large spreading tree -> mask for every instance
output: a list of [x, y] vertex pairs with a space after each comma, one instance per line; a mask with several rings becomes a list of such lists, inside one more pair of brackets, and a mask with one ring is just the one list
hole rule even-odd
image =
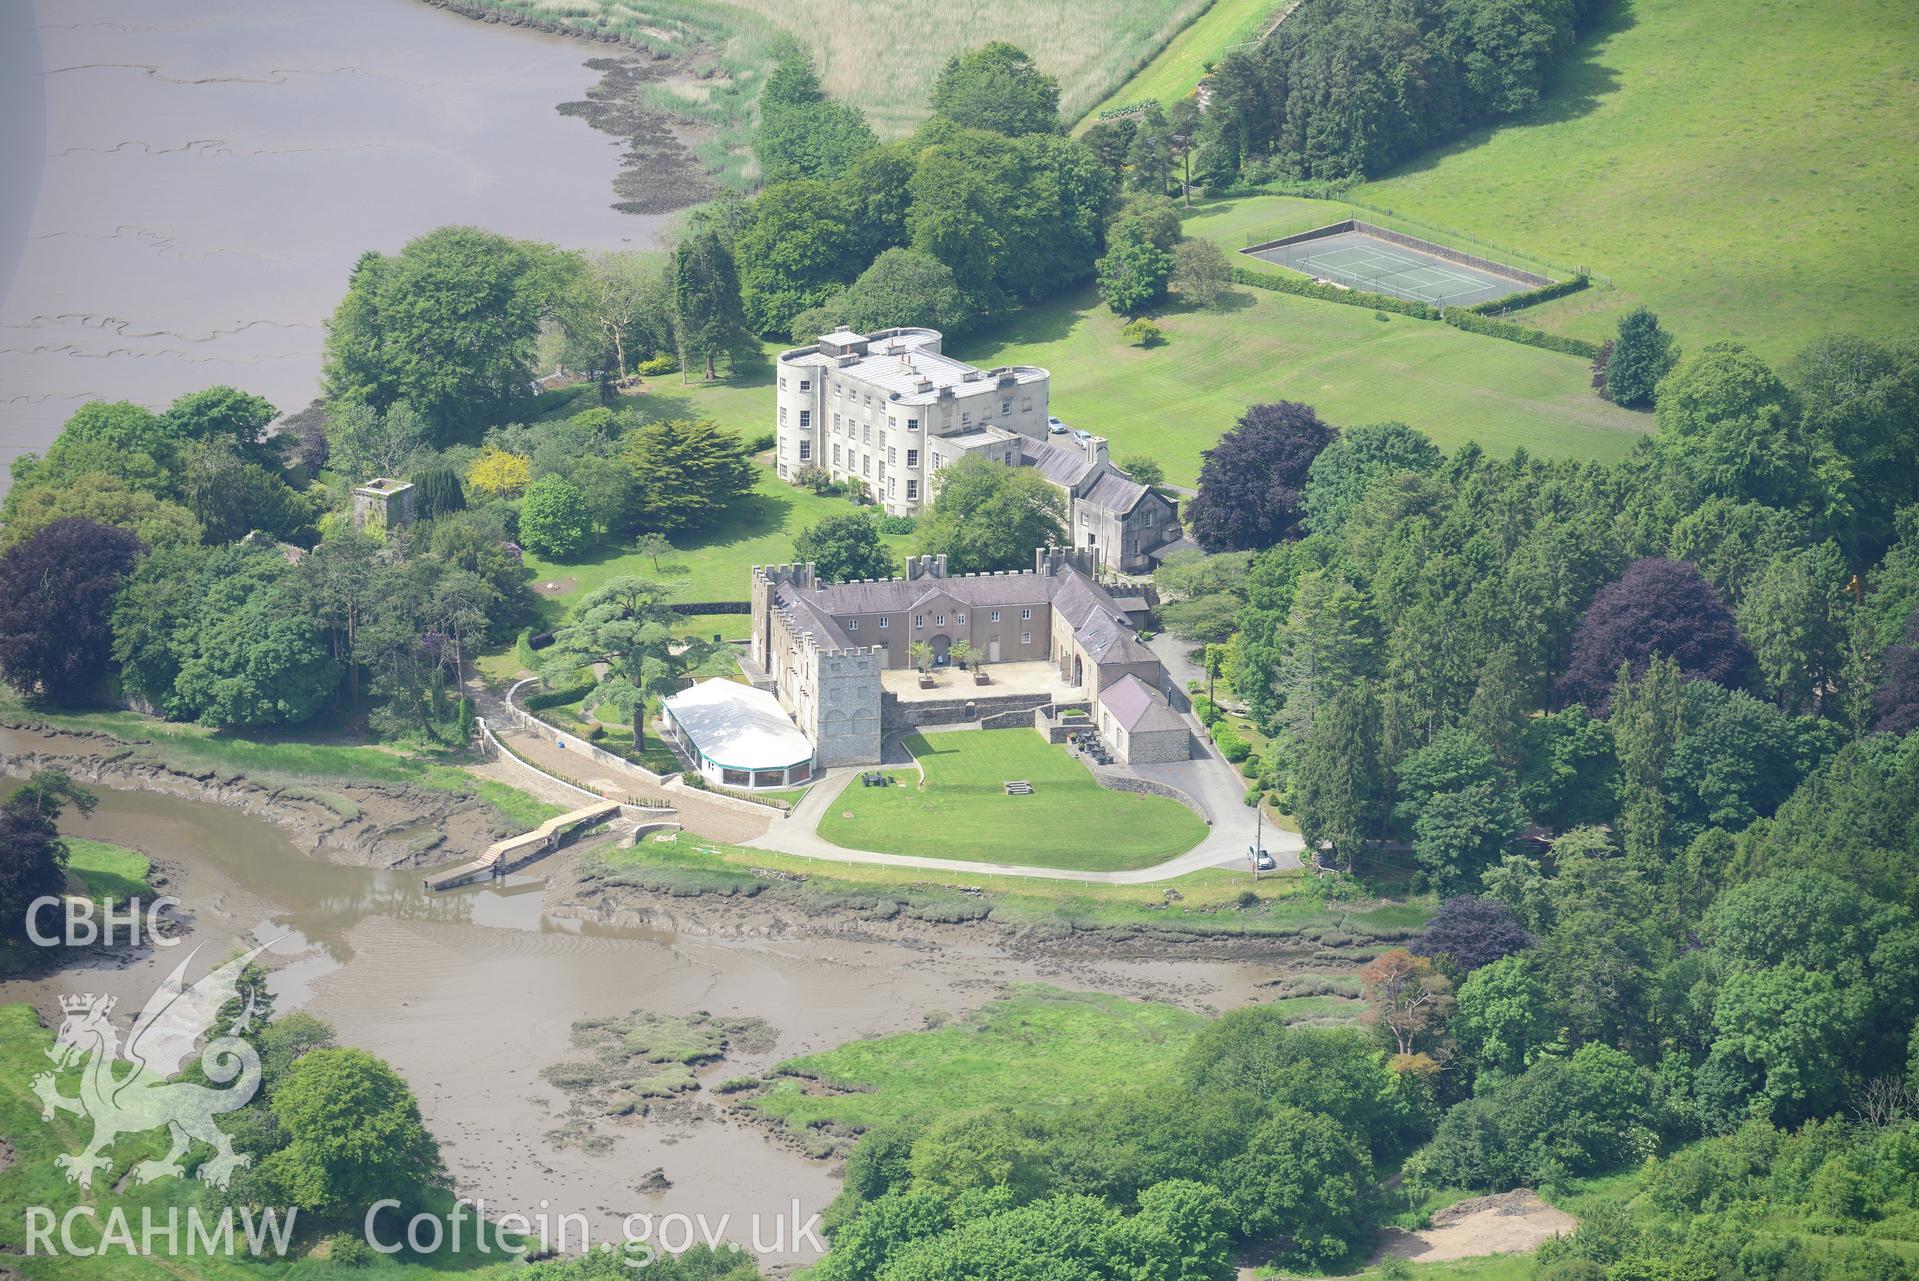
[[976, 308], [960, 288], [952, 269], [933, 256], [913, 249], [895, 247], [885, 250], [845, 291], [795, 318], [793, 326], [795, 340], [826, 332], [831, 324], [841, 324], [861, 333], [896, 327], [930, 327], [952, 335], [971, 327], [977, 318]]
[[105, 676], [112, 643], [110, 616], [114, 595], [144, 548], [136, 536], [128, 531], [77, 517], [54, 521], [0, 555], [0, 675], [19, 692], [65, 706], [85, 703]]
[[1314, 533], [1336, 536], [1353, 508], [1365, 497], [1369, 487], [1379, 478], [1403, 472], [1430, 475], [1437, 470], [1445, 457], [1427, 436], [1404, 424], [1391, 422], [1345, 429], [1321, 449], [1308, 466], [1301, 502], [1306, 526]]
[[1058, 129], [1059, 87], [1057, 79], [1040, 71], [1026, 52], [1009, 43], [996, 40], [968, 53], [954, 55], [943, 68], [932, 90], [932, 105], [936, 114], [961, 126], [1010, 135], [1054, 132]]
[[670, 531], [708, 527], [754, 489], [755, 470], [747, 443], [712, 420], [667, 419], [645, 425], [625, 439], [622, 458], [638, 491], [641, 523], [652, 530]]
[[1302, 499], [1310, 466], [1335, 435], [1310, 406], [1294, 402], [1254, 405], [1204, 454], [1197, 495], [1188, 506], [1188, 523], [1194, 538], [1210, 552], [1267, 548], [1298, 533], [1303, 515]]
[[578, 265], [546, 246], [513, 240], [473, 227], [447, 226], [410, 241], [392, 258], [372, 252], [362, 255], [350, 276], [348, 292], [327, 324], [325, 387], [330, 400], [365, 402], [382, 413], [401, 400], [413, 406], [442, 439], [465, 428], [498, 420], [506, 406], [527, 394], [542, 313], [559, 298]]
[[857, 511], [828, 517], [803, 531], [794, 539], [795, 560], [813, 564], [820, 580], [835, 583], [858, 579], [876, 579], [888, 577], [896, 570], [891, 554], [881, 539], [876, 521], [864, 512]]
[[934, 502], [917, 529], [919, 551], [947, 556], [950, 573], [993, 572], [1031, 568], [1036, 548], [1064, 545], [1066, 507], [1059, 490], [1031, 469], [1009, 467], [970, 456], [940, 470], [934, 478]]
[[1433, 958], [1454, 974], [1461, 977], [1501, 959], [1532, 947], [1538, 940], [1524, 928], [1507, 905], [1494, 898], [1465, 894], [1447, 899], [1427, 925], [1411, 942], [1408, 949], [1414, 954]]
[[643, 746], [646, 708], [677, 691], [682, 683], [713, 651], [710, 643], [676, 635], [675, 626], [681, 618], [667, 604], [670, 589], [640, 577], [622, 577], [606, 584], [581, 599], [569, 620], [554, 632], [554, 643], [542, 656], [542, 669], [568, 677], [597, 668], [604, 672], [582, 706], [589, 712], [603, 706], [632, 722], [635, 745]]
[[251, 462], [272, 463], [276, 454], [266, 430], [278, 415], [278, 410], [265, 398], [222, 385], [179, 396], [161, 416], [161, 422], [177, 442], [198, 442], [213, 441], [229, 443]]
[[1582, 702], [1602, 714], [1608, 707], [1622, 665], [1639, 675], [1653, 656], [1674, 659], [1684, 680], [1708, 680], [1729, 686], [1739, 685], [1754, 660], [1733, 616], [1698, 570], [1689, 564], [1650, 556], [1632, 563], [1618, 579], [1601, 589], [1584, 611], [1573, 637], [1571, 663], [1558, 685], [1562, 698]]
[[386, 1062], [361, 1049], [324, 1046], [302, 1054], [272, 1092], [270, 1107], [284, 1143], [243, 1180], [245, 1190], [267, 1203], [295, 1206], [322, 1220], [353, 1220], [355, 1227], [376, 1201], [396, 1198], [404, 1208], [418, 1208], [448, 1183], [436, 1140], [425, 1127], [410, 1087]]
[[753, 220], [741, 237], [737, 252], [740, 292], [746, 320], [756, 332], [790, 335], [795, 317], [834, 295], [857, 270], [852, 235], [834, 187], [816, 180], [805, 179], [769, 186], [753, 203]]

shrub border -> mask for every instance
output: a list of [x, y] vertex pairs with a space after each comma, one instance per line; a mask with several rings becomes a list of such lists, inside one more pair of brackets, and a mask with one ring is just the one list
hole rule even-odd
[[1520, 310], [1581, 291], [1590, 286], [1591, 278], [1583, 273], [1564, 281], [1556, 281], [1526, 292], [1474, 305], [1465, 309], [1478, 314], [1496, 317], [1512, 311]]

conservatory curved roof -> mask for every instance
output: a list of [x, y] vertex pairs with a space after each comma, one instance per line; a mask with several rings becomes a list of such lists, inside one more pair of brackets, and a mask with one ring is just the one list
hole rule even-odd
[[711, 678], [667, 698], [663, 706], [701, 755], [716, 765], [743, 770], [781, 769], [812, 760], [813, 745], [791, 720], [771, 693], [724, 678]]

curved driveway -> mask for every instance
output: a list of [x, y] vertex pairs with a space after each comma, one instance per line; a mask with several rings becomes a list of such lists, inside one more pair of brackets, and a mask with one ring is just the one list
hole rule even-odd
[[[840, 847], [817, 835], [817, 822], [851, 778], [874, 767], [834, 769], [817, 781], [791, 815], [745, 845], [800, 857], [853, 864], [892, 866], [963, 875], [992, 875], [1098, 884], [1131, 885], [1158, 883], [1211, 867], [1245, 867], [1247, 850], [1254, 838], [1255, 816], [1243, 802], [1243, 783], [1236, 770], [1195, 737], [1195, 750], [1206, 755], [1178, 765], [1144, 766], [1125, 771], [1179, 786], [1209, 814], [1209, 833], [1198, 846], [1167, 861], [1144, 868], [1107, 872], [881, 853]], [[1303, 842], [1297, 834], [1267, 824], [1262, 840], [1281, 869], [1299, 866]]]

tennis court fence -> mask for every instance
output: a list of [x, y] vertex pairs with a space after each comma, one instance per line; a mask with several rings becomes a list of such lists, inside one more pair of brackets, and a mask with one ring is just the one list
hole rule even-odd
[[[1510, 276], [1517, 270], [1543, 277], [1540, 284], [1584, 275], [1596, 287], [1613, 288], [1612, 278], [1582, 266], [1570, 266], [1515, 248], [1493, 242], [1468, 231], [1416, 219], [1347, 196], [1330, 202], [1345, 206], [1352, 227], [1378, 236], [1383, 231], [1395, 231], [1421, 242], [1411, 247], [1443, 256], [1460, 252], [1437, 242], [1437, 238], [1474, 247], [1491, 266], [1486, 268]], [[1247, 249], [1266, 248], [1249, 236]], [[1304, 234], [1308, 236], [1331, 234], [1328, 227]], [[1458, 260], [1475, 266], [1472, 254]], [[1299, 237], [1287, 237], [1276, 243], [1291, 242]]]
[[1582, 265], [1570, 266], [1512, 247], [1487, 240], [1471, 232], [1408, 217], [1390, 209], [1347, 197], [1341, 202], [1348, 206], [1350, 215], [1356, 219], [1363, 213], [1370, 216], [1369, 220], [1392, 229], [1399, 229], [1430, 240], [1436, 236], [1469, 245], [1498, 260], [1533, 270], [1550, 277], [1562, 280], [1584, 275], [1595, 285], [1609, 289], [1613, 287], [1613, 280]]

